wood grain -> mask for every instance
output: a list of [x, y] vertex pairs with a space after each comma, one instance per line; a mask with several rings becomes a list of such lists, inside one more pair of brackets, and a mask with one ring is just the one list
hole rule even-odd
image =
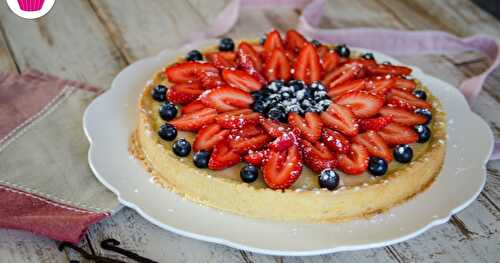
[[5, 263], [30, 262], [68, 262], [68, 257], [65, 253], [58, 251], [56, 242], [44, 237], [35, 236], [27, 232], [15, 230], [0, 229], [0, 262]]

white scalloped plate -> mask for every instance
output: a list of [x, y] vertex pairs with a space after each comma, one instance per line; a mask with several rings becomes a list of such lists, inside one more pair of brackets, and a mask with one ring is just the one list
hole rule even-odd
[[[473, 201], [481, 191], [486, 179], [485, 163], [493, 148], [493, 136], [487, 124], [471, 110], [462, 94], [455, 88], [449, 84], [423, 73], [420, 69], [413, 67], [413, 75], [429, 87], [433, 94], [441, 100], [448, 115], [448, 129], [449, 137], [445, 162], [442, 172], [433, 185], [415, 198], [380, 215], [367, 219], [334, 224], [311, 224], [285, 223], [247, 218], [198, 205], [152, 183], [148, 174], [127, 152], [128, 139], [136, 124], [138, 118], [137, 99], [147, 81], [174, 56], [195, 48], [215, 44], [214, 40], [208, 40], [184, 47], [174, 52], [165, 51], [156, 56], [139, 61], [125, 68], [114, 80], [110, 89], [92, 102], [87, 109], [84, 116], [84, 129], [91, 143], [89, 154], [89, 163], [97, 178], [107, 187], [118, 196], [121, 203], [134, 209], [146, 219], [165, 229], [187, 237], [222, 244], [236, 248], [265, 254], [294, 256], [315, 255], [340, 251], [364, 249], [384, 246], [400, 242], [419, 235], [433, 226], [447, 222], [451, 215], [460, 211]], [[371, 51], [378, 60], [401, 64], [396, 59]]]

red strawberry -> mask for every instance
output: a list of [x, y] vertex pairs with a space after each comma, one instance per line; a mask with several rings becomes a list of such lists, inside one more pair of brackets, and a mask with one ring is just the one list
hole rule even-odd
[[399, 89], [392, 89], [389, 93], [387, 97], [388, 97], [388, 103], [395, 105], [393, 106], [398, 106], [409, 109], [414, 110], [418, 108], [422, 108], [431, 109], [432, 105], [426, 101], [424, 100], [419, 99], [411, 94]]
[[371, 92], [377, 94], [385, 94], [394, 87], [396, 83], [396, 79], [394, 78], [388, 78], [390, 79], [382, 78], [376, 78], [367, 82], [367, 89]]
[[363, 119], [359, 121], [359, 127], [360, 131], [367, 131], [369, 130], [378, 131], [382, 129], [389, 124], [392, 123], [393, 119], [391, 116], [382, 116], [380, 117], [373, 118], [367, 119]]
[[284, 45], [280, 35], [280, 33], [275, 30], [274, 30], [270, 32], [269, 32], [266, 37], [266, 40], [263, 45], [264, 50], [270, 54], [273, 50], [278, 49], [282, 50], [284, 49]]
[[302, 80], [308, 84], [317, 81], [321, 80], [321, 71], [322, 71], [320, 62], [319, 57], [314, 46], [311, 44], [307, 43], [301, 50], [298, 56], [294, 66], [294, 78], [298, 80]]
[[259, 135], [265, 133], [265, 131], [259, 126], [261, 125], [248, 125], [241, 128], [232, 129], [230, 135], [233, 137], [238, 137], [238, 136], [247, 138]]
[[350, 141], [343, 135], [339, 132], [327, 128], [323, 128], [322, 134], [321, 138], [323, 143], [331, 150], [336, 153], [348, 153], [350, 150]]
[[290, 69], [290, 65], [287, 57], [283, 50], [275, 49], [272, 53], [265, 66], [264, 73], [269, 81], [280, 79], [285, 81], [289, 80], [291, 76]]
[[183, 114], [183, 115], [198, 111], [202, 109], [206, 108], [208, 107], [199, 100], [196, 100], [186, 105], [181, 108], [181, 114]]
[[205, 63], [190, 61], [188, 62], [178, 63], [166, 68], [165, 72], [167, 77], [170, 82], [177, 83], [185, 83], [198, 81], [198, 73], [201, 72], [208, 71], [218, 73], [218, 69], [210, 63]]
[[288, 50], [294, 53], [298, 53], [308, 41], [299, 33], [295, 30], [289, 30], [286, 32], [285, 41], [287, 50]]
[[283, 151], [291, 147], [292, 145], [297, 144], [297, 139], [294, 133], [289, 131], [282, 134], [269, 144], [268, 148], [272, 150], [279, 151]]
[[241, 70], [223, 70], [222, 72], [222, 76], [223, 78], [230, 86], [241, 89], [247, 92], [250, 92], [259, 90], [263, 87], [259, 80], [254, 77], [246, 72]]
[[388, 161], [392, 161], [392, 153], [389, 147], [378, 133], [374, 131], [367, 131], [367, 132], [360, 134], [353, 138], [353, 142], [364, 146], [368, 151], [370, 155], [382, 158]]
[[201, 85], [197, 83], [183, 83], [181, 84], [176, 84], [169, 88], [167, 92], [167, 99], [171, 102], [175, 104], [186, 104], [191, 102], [197, 99], [203, 92]]
[[323, 124], [320, 117], [317, 113], [311, 112], [305, 113], [305, 118], [303, 118], [297, 113], [290, 113], [288, 116], [288, 121], [291, 127], [297, 129], [302, 137], [307, 140], [313, 142], [319, 140], [321, 133], [321, 129]]
[[384, 141], [391, 145], [404, 144], [409, 144], [417, 142], [418, 137], [417, 133], [409, 127], [396, 123], [391, 123], [385, 127], [385, 128], [378, 132], [380, 136], [384, 139]]
[[270, 135], [263, 133], [265, 134], [262, 134], [250, 137], [242, 137], [238, 136], [233, 138], [232, 139], [230, 135], [230, 146], [235, 152], [244, 154], [250, 150], [258, 150], [265, 146], [271, 139]]
[[216, 110], [211, 108], [206, 108], [195, 112], [190, 113], [186, 115], [182, 115], [179, 117], [169, 122], [171, 124], [175, 126], [178, 130], [187, 131], [195, 131], [199, 130], [202, 126], [213, 123], [217, 114]]
[[366, 87], [366, 81], [362, 79], [357, 79], [359, 80], [352, 80], [344, 82], [344, 83], [328, 89], [328, 94], [331, 99], [335, 99], [339, 97], [344, 94], [351, 92], [362, 90]]
[[238, 109], [240, 110], [229, 111], [221, 114], [216, 117], [216, 121], [221, 127], [230, 129], [241, 128], [248, 125], [256, 125], [259, 121], [259, 114], [249, 109]]
[[264, 129], [265, 129], [268, 134], [275, 138], [280, 136], [285, 132], [289, 131], [290, 129], [287, 125], [278, 121], [273, 120], [266, 118], [261, 117], [260, 119], [260, 123]]
[[357, 92], [353, 92], [345, 94], [339, 98], [335, 101], [337, 104], [345, 106], [349, 108], [354, 114], [356, 116], [360, 118], [367, 118], [377, 114], [380, 109], [384, 104], [384, 98], [377, 96], [371, 94], [363, 91], [359, 91]]
[[249, 151], [247, 155], [244, 156], [244, 160], [248, 163], [255, 166], [261, 166], [265, 158], [268, 151], [269, 150], [262, 150], [260, 151]]
[[232, 166], [238, 164], [241, 160], [241, 156], [235, 151], [229, 147], [229, 143], [226, 140], [222, 140], [217, 143], [214, 148], [209, 161], [208, 167], [212, 170], [221, 170]]
[[331, 89], [338, 85], [355, 78], [358, 77], [362, 69], [362, 67], [358, 64], [344, 64], [344, 65], [326, 74], [322, 80], [323, 84]]
[[253, 103], [253, 97], [248, 93], [240, 89], [227, 86], [223, 86], [204, 92], [200, 97], [202, 102], [208, 106], [217, 109], [217, 111], [222, 112], [234, 110], [244, 108], [249, 108], [250, 104]]
[[326, 146], [325, 144], [320, 142], [316, 142], [313, 144], [307, 141], [302, 141], [302, 150], [304, 163], [312, 170], [317, 173], [319, 173], [323, 170], [329, 168], [331, 169], [336, 167], [337, 163], [336, 155], [331, 152]]
[[352, 137], [357, 135], [358, 131], [358, 124], [356, 123], [354, 115], [351, 110], [341, 105], [336, 104], [332, 103], [327, 110], [321, 113], [320, 116], [325, 126], [332, 129], [339, 131], [348, 136]]
[[369, 158], [368, 152], [365, 147], [354, 142], [351, 146], [351, 151], [347, 154], [340, 154], [338, 157], [338, 166], [340, 170], [347, 174], [355, 175], [360, 174], [367, 170]]
[[340, 62], [340, 58], [338, 54], [335, 52], [331, 50], [328, 50], [324, 55], [320, 56], [324, 72], [329, 72], [333, 70], [338, 66]]
[[270, 150], [267, 155], [267, 158], [265, 158], [262, 169], [264, 180], [269, 187], [273, 189], [285, 189], [289, 187], [300, 177], [302, 170], [301, 154], [297, 145], [294, 145], [286, 150], [282, 151], [276, 151]]
[[399, 89], [403, 90], [407, 92], [411, 92], [416, 88], [416, 84], [414, 80], [410, 80], [402, 78], [397, 78], [396, 80], [395, 87]]
[[289, 65], [294, 65], [296, 61], [296, 53], [294, 53], [288, 50], [286, 50], [284, 51], [287, 58], [289, 62]]
[[245, 42], [241, 42], [239, 46], [237, 52], [237, 63], [240, 67], [242, 69], [257, 79], [263, 84], [267, 83], [265, 79], [260, 73], [263, 69], [263, 65], [259, 55], [251, 45]]
[[412, 71], [412, 69], [407, 67], [402, 66], [388, 65], [378, 64], [374, 64], [376, 65], [371, 65], [366, 68], [368, 73], [372, 75], [410, 75]]
[[206, 126], [199, 130], [194, 140], [193, 145], [193, 149], [195, 153], [201, 150], [211, 151], [217, 142], [221, 141], [226, 139], [229, 134], [229, 130], [225, 130], [219, 125], [214, 123]]
[[234, 52], [210, 52], [205, 55], [205, 56], [210, 63], [211, 63], [216, 67], [221, 70], [226, 69], [236, 68], [237, 66], [236, 61], [235, 63], [236, 55]]
[[219, 74], [219, 72], [206, 71], [202, 71], [202, 72], [197, 73], [198, 79], [201, 83], [204, 89], [212, 89], [224, 85], [224, 83]]
[[408, 125], [410, 126], [418, 124], [423, 124], [427, 122], [427, 118], [425, 116], [399, 108], [397, 108], [385, 106], [385, 107], [381, 108], [380, 111], [380, 115], [388, 117], [391, 117], [393, 121], [404, 125]]

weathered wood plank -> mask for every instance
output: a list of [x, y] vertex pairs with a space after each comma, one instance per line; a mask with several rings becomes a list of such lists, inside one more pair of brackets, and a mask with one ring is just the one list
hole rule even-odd
[[7, 263], [30, 262], [36, 263], [39, 262], [68, 262], [69, 258], [65, 253], [58, 250], [56, 242], [47, 238], [33, 235], [27, 232], [15, 230], [0, 229], [0, 261]]

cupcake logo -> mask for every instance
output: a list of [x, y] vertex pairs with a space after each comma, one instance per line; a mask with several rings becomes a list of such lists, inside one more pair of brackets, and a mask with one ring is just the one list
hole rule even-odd
[[28, 19], [35, 19], [43, 16], [49, 12], [52, 8], [55, 3], [55, 0], [6, 0], [9, 7], [14, 13], [20, 17]]

